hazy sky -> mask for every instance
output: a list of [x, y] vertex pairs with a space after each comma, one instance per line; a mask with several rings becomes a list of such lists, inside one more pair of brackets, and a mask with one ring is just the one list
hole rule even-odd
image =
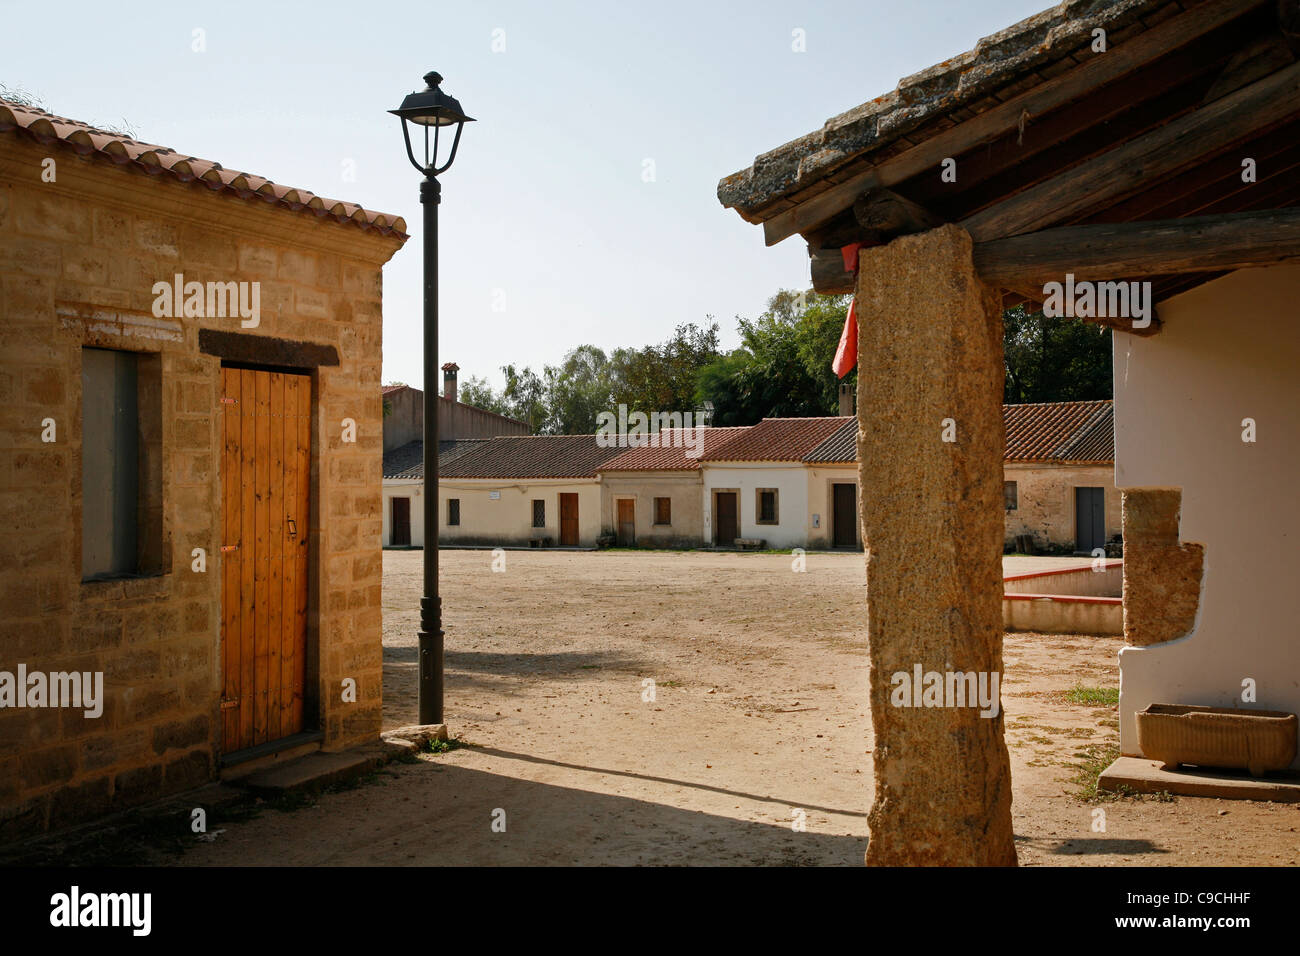
[[[736, 344], [735, 315], [755, 316], [777, 288], [808, 286], [807, 249], [797, 237], [767, 249], [760, 230], [717, 203], [718, 179], [750, 165], [754, 156], [820, 127], [827, 118], [894, 88], [898, 79], [973, 47], [978, 39], [1048, 7], [1048, 0], [927, 0], [684, 2], [313, 3], [123, 4], [72, 1], [58, 5], [2, 0], [0, 6], [10, 39], [0, 66], [0, 82], [41, 96], [47, 110], [88, 122], [132, 126], [140, 139], [407, 219], [411, 238], [384, 270], [384, 380], [421, 382], [421, 231], [418, 174], [405, 159], [398, 120], [387, 113], [434, 68], [476, 123], [467, 125], [456, 164], [442, 178], [440, 359], [500, 385], [499, 366], [556, 364], [571, 347], [589, 342], [606, 349], [661, 341], [679, 323], [718, 320], [726, 347]], [[793, 31], [802, 29], [807, 51], [793, 51]], [[194, 30], [202, 30], [206, 50], [194, 52]]]

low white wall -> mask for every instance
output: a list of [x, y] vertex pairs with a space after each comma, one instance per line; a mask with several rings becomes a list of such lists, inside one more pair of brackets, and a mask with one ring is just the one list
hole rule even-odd
[[1119, 598], [1082, 597], [1040, 594], [1006, 594], [1002, 602], [1004, 627], [1009, 630], [1035, 631], [1054, 634], [1123, 635], [1123, 604]]
[[[1300, 264], [1236, 271], [1160, 304], [1161, 332], [1149, 338], [1115, 334], [1116, 484], [1122, 488], [1182, 488], [1181, 540], [1204, 546], [1204, 570], [1197, 618], [1188, 636], [1150, 647], [1126, 647], [1121, 653], [1121, 746], [1124, 754], [1139, 755], [1134, 714], [1152, 703], [1211, 705], [1300, 712], [1300, 648], [1294, 606], [1300, 570], [1300, 520], [1296, 484], [1300, 469], [1297, 417], [1300, 406]], [[1256, 442], [1243, 442], [1243, 418], [1255, 421]], [[1255, 702], [1242, 701], [1243, 681], [1255, 684]]]

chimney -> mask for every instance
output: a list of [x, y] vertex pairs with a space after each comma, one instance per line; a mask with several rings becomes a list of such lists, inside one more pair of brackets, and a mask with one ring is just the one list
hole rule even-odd
[[458, 401], [457, 390], [457, 374], [460, 366], [453, 362], [449, 362], [440, 367], [444, 373], [444, 378], [443, 397], [453, 402]]
[[856, 386], [845, 383], [839, 385], [838, 400], [839, 398], [839, 416], [854, 416], [856, 413]]

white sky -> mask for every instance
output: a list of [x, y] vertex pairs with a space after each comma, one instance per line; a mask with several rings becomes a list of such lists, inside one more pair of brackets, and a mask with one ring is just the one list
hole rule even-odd
[[[761, 231], [716, 201], [717, 180], [751, 164], [754, 156], [820, 127], [827, 118], [894, 88], [898, 79], [973, 47], [977, 40], [1045, 8], [1049, 0], [644, 2], [188, 3], [122, 5], [75, 0], [57, 5], [2, 0], [0, 10], [8, 35], [0, 82], [39, 95], [49, 111], [92, 123], [133, 126], [139, 138], [287, 184], [406, 217], [412, 237], [384, 270], [384, 380], [421, 383], [421, 227], [417, 174], [405, 158], [398, 121], [387, 113], [434, 68], [476, 123], [467, 126], [456, 163], [442, 178], [440, 359], [500, 385], [499, 366], [556, 364], [573, 345], [636, 346], [665, 339], [677, 323], [720, 321], [724, 346], [735, 346], [735, 315], [755, 316], [777, 288], [808, 286], [807, 251], [798, 237], [765, 249]], [[806, 53], [791, 50], [795, 29], [805, 31]], [[195, 29], [205, 30], [206, 51], [192, 51]], [[643, 182], [644, 160], [654, 161], [655, 182]]]

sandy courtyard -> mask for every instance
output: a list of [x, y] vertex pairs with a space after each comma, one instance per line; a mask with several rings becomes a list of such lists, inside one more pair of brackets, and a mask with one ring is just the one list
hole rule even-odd
[[[861, 865], [872, 789], [865, 638], [864, 566], [861, 554], [807, 555], [807, 572], [793, 573], [790, 556], [754, 554], [506, 552], [504, 571], [495, 571], [488, 551], [453, 551], [442, 554], [447, 680], [447, 722], [471, 747], [394, 765], [373, 784], [321, 796], [312, 807], [230, 825], [214, 842], [197, 845], [178, 862], [185, 864], [780, 864]], [[1070, 780], [1080, 747], [1117, 743], [1114, 708], [1069, 703], [1062, 693], [1075, 686], [1116, 687], [1119, 639], [1023, 634], [1007, 638], [1003, 690], [1013, 774], [1014, 822], [1021, 865], [1295, 865], [1300, 859], [1300, 807], [1189, 798], [1081, 803]], [[384, 553], [385, 726], [394, 727], [416, 721], [415, 644], [421, 553]], [[1095, 806], [1104, 808], [1106, 832], [1093, 832]]]

